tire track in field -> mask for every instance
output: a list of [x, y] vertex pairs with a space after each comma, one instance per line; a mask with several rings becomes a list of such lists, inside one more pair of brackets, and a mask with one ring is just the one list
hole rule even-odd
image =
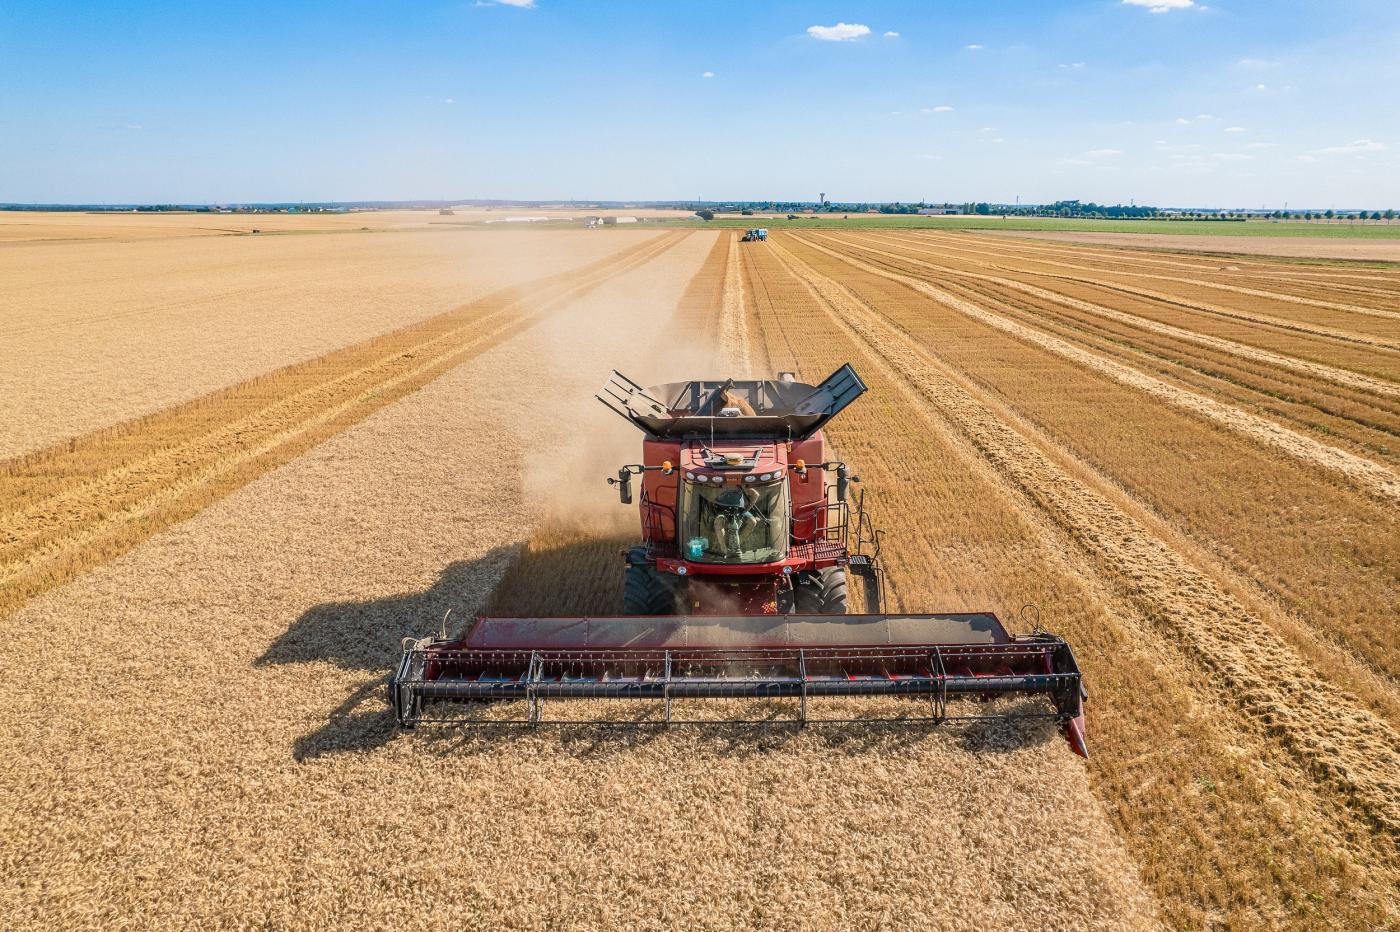
[[[481, 352], [525, 330], [579, 296], [669, 250], [688, 234], [666, 234], [582, 269], [551, 276], [518, 290], [509, 289], [424, 321], [117, 428], [101, 431], [59, 447], [7, 463], [0, 486], [10, 503], [0, 523], [0, 616], [91, 566], [118, 556], [161, 529], [185, 518]], [[51, 495], [24, 495], [34, 476], [66, 478]], [[233, 398], [254, 409], [232, 422], [222, 415]], [[132, 445], [142, 453], [123, 458]], [[188, 433], [172, 438], [167, 431]]]
[[[1119, 270], [1105, 269], [1046, 259], [1033, 259], [1032, 261], [1061, 268], [1096, 273], [1174, 282], [1225, 291], [1282, 302], [1333, 310], [1392, 320], [1400, 320], [1400, 312], [1323, 300], [1206, 280], [1123, 269]], [[984, 255], [992, 249], [984, 250]]]
[[1209, 577], [1113, 503], [1056, 465], [1032, 442], [990, 410], [946, 365], [840, 284], [822, 274], [776, 242], [769, 245], [789, 273], [808, 283], [825, 301], [833, 318], [897, 371], [900, 377], [955, 425], [995, 470], [1023, 491], [1112, 575], [1122, 593], [1222, 679], [1225, 692], [1264, 736], [1278, 741], [1313, 777], [1330, 785], [1376, 826], [1388, 832], [1400, 832], [1400, 734], [1339, 689], [1323, 690], [1310, 666], [1262, 620], [1253, 615]]
[[743, 277], [740, 270], [740, 246], [736, 235], [731, 235], [727, 259], [723, 295], [723, 313], [720, 332], [723, 355], [726, 361], [735, 368], [735, 373], [744, 379], [750, 377], [752, 352], [748, 324]]
[[[1269, 416], [1326, 434], [1323, 441], [1336, 446], [1340, 437], [1356, 443], [1361, 457], [1390, 457], [1397, 431], [1393, 421], [1400, 398], [1400, 384], [1347, 369], [1205, 334], [1012, 279], [939, 266], [911, 258], [900, 264], [903, 271], [912, 266], [936, 271], [955, 294], [1008, 315], [1151, 374], [1157, 374], [1238, 406], [1261, 403]], [[1119, 322], [1128, 330], [1119, 332], [1109, 321]]]
[[[1193, 300], [1189, 298], [1108, 281], [1027, 269], [1012, 268], [975, 258], [960, 257], [959, 261], [969, 262], [984, 268], [1002, 272], [1077, 283], [1122, 293], [1137, 298], [1143, 298], [1212, 315], [1314, 336], [1328, 338], [1347, 343], [1400, 351], [1400, 341], [1381, 336], [1288, 319], [1253, 311], [1240, 310]], [[917, 253], [935, 256], [954, 250], [952, 246], [939, 250], [918, 249], [901, 242], [901, 247]], [[853, 245], [845, 240], [832, 239], [846, 246]], [[901, 255], [901, 259], [919, 261], [910, 256]]]
[[[919, 249], [902, 240], [869, 235], [869, 239], [900, 251], [886, 254], [941, 274], [971, 276], [978, 274], [960, 266], [967, 265], [1002, 274], [990, 276], [990, 280], [1017, 287], [1030, 284], [1008, 275], [1025, 276], [1079, 284], [1089, 291], [1102, 290], [1125, 295], [1144, 305], [1186, 309], [1206, 316], [1240, 320], [1260, 328], [1348, 344], [1348, 349], [1354, 350], [1358, 344], [1367, 352], [1382, 351], [1389, 353], [1400, 352], [1400, 342], [1380, 335], [1336, 329], [1321, 324], [1307, 323], [1195, 302], [1190, 299], [1103, 282], [1057, 275], [1052, 273], [1002, 266], [976, 258], [948, 255], [952, 250]], [[1380, 385], [1394, 387], [1396, 383], [1358, 373], [1341, 365], [1301, 360], [1326, 370], [1356, 375]], [[1208, 338], [1237, 344], [1243, 349], [1275, 355], [1285, 359], [1300, 359], [1292, 354], [1222, 337]], [[1172, 325], [1135, 311], [1118, 311], [1113, 314], [1127, 314], [1132, 318], [1153, 324], [1168, 327]], [[834, 237], [827, 238], [845, 248], [870, 250], [869, 246]], [[1053, 292], [1057, 300], [1072, 299], [1068, 294]], [[1199, 336], [1209, 336], [1187, 329], [1183, 332]], [[959, 265], [943, 264], [950, 261]], [[1094, 307], [1105, 307], [1095, 302]]]
[[[1400, 296], [1400, 280], [1376, 276], [1355, 277], [1343, 275], [1341, 282], [1332, 277], [1340, 274], [1332, 271], [1311, 271], [1262, 265], [1245, 261], [1222, 269], [1219, 260], [1205, 260], [1200, 265], [1150, 257], [1140, 248], [1109, 247], [1099, 250], [1044, 248], [1042, 240], [1001, 238], [994, 240], [976, 236], [956, 239], [961, 243], [975, 242], [976, 246], [970, 247], [989, 255], [1026, 258], [1027, 254], [1077, 259], [1094, 262], [1119, 263], [1178, 269], [1199, 274], [1227, 274], [1231, 277], [1251, 282], [1255, 279], [1264, 279], [1264, 283], [1284, 283], [1320, 289], [1334, 289], [1392, 299]], [[1345, 283], [1352, 280], [1387, 282], [1392, 288], [1381, 288]], [[912, 237], [926, 243], [942, 243], [950, 241], [936, 235]]]
[[1193, 392], [1280, 423], [1303, 434], [1400, 471], [1400, 401], [1299, 375], [1219, 351], [1161, 337], [1044, 301], [989, 282], [945, 278], [940, 284], [957, 296], [1105, 356]]
[[[1349, 266], [1332, 264], [1302, 265], [1308, 259], [1237, 253], [1195, 253], [1144, 244], [1117, 244], [1067, 240], [1055, 240], [1023, 235], [1011, 236], [968, 231], [968, 239], [982, 242], [1003, 241], [1020, 249], [1023, 244], [1033, 251], [1085, 258], [1115, 257], [1120, 260], [1175, 267], [1197, 272], [1232, 271], [1221, 267], [1221, 261], [1227, 261], [1244, 274], [1269, 278], [1277, 276], [1295, 278], [1304, 283], [1331, 285], [1338, 279], [1345, 281], [1367, 281], [1381, 283], [1389, 287], [1379, 290], [1389, 293], [1400, 289], [1400, 276], [1375, 269], [1355, 269]], [[944, 234], [931, 231], [913, 231], [910, 235], [931, 241]]]
[[[1297, 358], [1227, 339], [1204, 334], [1078, 299], [1013, 279], [938, 266], [938, 272], [959, 277], [984, 281], [1061, 305], [1120, 322], [1136, 328], [1229, 353], [1233, 355], [1282, 368], [1337, 384], [1389, 397], [1400, 398], [1400, 385], [1341, 368]], [[931, 267], [932, 263], [919, 263]]]
[[[1276, 423], [1171, 384], [1122, 363], [1104, 357], [980, 307], [913, 276], [876, 266], [824, 246], [803, 235], [797, 235], [800, 242], [864, 271], [899, 282], [959, 312], [1107, 376], [1112, 379], [1283, 452], [1337, 474], [1384, 501], [1400, 504], [1400, 476], [1375, 462], [1315, 440]], [[898, 255], [867, 249], [877, 254], [900, 260]]]

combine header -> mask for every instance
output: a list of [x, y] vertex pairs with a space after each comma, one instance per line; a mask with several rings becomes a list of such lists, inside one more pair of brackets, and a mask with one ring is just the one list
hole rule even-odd
[[[674, 714], [677, 699], [795, 699], [793, 720], [802, 723], [850, 722], [813, 715], [808, 700], [841, 695], [909, 698], [896, 717], [857, 721], [932, 722], [1035, 717], [1056, 719], [1076, 753], [1086, 754], [1080, 673], [1068, 643], [1046, 632], [1011, 636], [994, 614], [882, 614], [881, 533], [875, 530], [845, 463], [829, 460], [821, 428], [867, 389], [849, 364], [818, 385], [800, 383], [788, 372], [773, 380], [678, 382], [645, 389], [615, 372], [598, 398], [644, 433], [642, 462], [622, 467], [611, 479], [623, 504], [632, 504], [637, 481], [643, 542], [625, 553], [623, 615], [599, 617], [478, 618], [462, 638], [408, 639], [389, 692], [399, 724], [410, 727], [423, 722], [577, 724], [578, 719], [552, 721], [543, 715], [544, 700], [590, 698], [649, 700], [660, 713], [630, 724], [681, 724], [698, 720]], [[1008, 714], [950, 714], [949, 698], [1040, 696], [1045, 705]], [[490, 716], [443, 715], [440, 703], [493, 702]], [[860, 580], [866, 614], [847, 614], [847, 585], [851, 577]]]

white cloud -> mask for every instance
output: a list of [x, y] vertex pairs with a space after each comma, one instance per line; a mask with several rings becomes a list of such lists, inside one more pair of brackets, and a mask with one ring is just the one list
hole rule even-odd
[[845, 41], [857, 39], [870, 34], [870, 30], [868, 26], [861, 24], [848, 24], [841, 21], [832, 26], [824, 26], [816, 25], [808, 27], [807, 32], [813, 38], [824, 41]]
[[1180, 118], [1176, 118], [1175, 123], [1178, 125], [1187, 125], [1191, 122], [1189, 120], [1183, 117], [1178, 117]]
[[444, 104], [455, 104], [455, 99], [450, 97], [444, 99]]
[[1295, 157], [1295, 161], [1307, 163], [1312, 163], [1317, 161], [1316, 157], [1309, 155], [1299, 155]]
[[144, 129], [144, 125], [139, 123], [127, 123], [123, 125], [125, 129], [133, 131], [139, 131]]
[[496, 0], [496, 2], [519, 8], [533, 8], [535, 5], [535, 0]]
[[1241, 133], [1246, 132], [1246, 128], [1238, 126], [1232, 126], [1224, 128], [1224, 132], [1229, 133]]
[[700, 76], [705, 79], [715, 78], [716, 74], [715, 72], [706, 70]]
[[886, 38], [900, 38], [900, 33], [896, 31], [887, 31], [882, 35]]
[[1246, 148], [1253, 149], [1265, 149], [1277, 147], [1277, 143], [1261, 142], [1254, 142], [1247, 145]]
[[933, 112], [951, 112], [955, 109], [951, 106], [947, 105], [939, 105], [932, 108]]
[[1314, 150], [1317, 154], [1330, 155], [1357, 154], [1367, 152], [1373, 152], [1386, 151], [1388, 147], [1386, 145], [1367, 138], [1362, 138], [1343, 145], [1332, 146]]
[[1086, 158], [1093, 159], [1100, 159], [1117, 157], [1123, 154], [1121, 150], [1106, 148], [1089, 150], [1084, 154]]
[[1209, 121], [1216, 119], [1215, 117], [1210, 114], [1202, 113], [1196, 115], [1195, 120], [1204, 122]]
[[1252, 156], [1240, 153], [1213, 153], [1211, 157], [1216, 160], [1221, 161], [1243, 161], [1252, 160]]
[[1122, 0], [1123, 5], [1128, 5], [1148, 8], [1151, 13], [1162, 14], [1178, 9], [1185, 9], [1194, 6], [1193, 0]]
[[1062, 69], [1083, 69], [1087, 64], [1083, 62], [1074, 62], [1076, 63], [1064, 64], [1060, 64], [1058, 67]]
[[965, 49], [974, 51], [981, 50], [985, 47], [981, 44], [965, 44]]
[[1262, 92], [1268, 90], [1267, 85], [1262, 83], [1258, 83], [1253, 86], [1253, 90]]

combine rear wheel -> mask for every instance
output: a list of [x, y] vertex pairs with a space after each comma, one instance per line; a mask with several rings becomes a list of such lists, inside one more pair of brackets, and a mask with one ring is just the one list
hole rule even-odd
[[800, 574], [795, 587], [795, 611], [801, 614], [845, 614], [847, 610], [847, 579], [844, 567], [836, 566]]
[[677, 613], [677, 595], [673, 577], [658, 572], [653, 564], [644, 562], [644, 555], [639, 556], [636, 550], [629, 552], [624, 581], [623, 615], [672, 615]]

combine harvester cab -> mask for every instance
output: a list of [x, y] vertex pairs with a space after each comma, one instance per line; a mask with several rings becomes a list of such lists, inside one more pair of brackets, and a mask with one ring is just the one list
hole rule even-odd
[[[578, 718], [552, 722], [542, 714], [545, 699], [615, 698], [652, 701], [660, 713], [628, 724], [699, 723], [673, 714], [674, 701], [711, 698], [795, 700], [793, 720], [799, 724], [845, 722], [931, 723], [972, 719], [1053, 718], [1076, 752], [1086, 756], [1081, 674], [1068, 643], [1049, 633], [1010, 635], [995, 614], [884, 614], [881, 539], [865, 509], [863, 492], [851, 500], [852, 477], [844, 463], [828, 460], [821, 428], [867, 389], [848, 364], [817, 386], [798, 382], [790, 372], [771, 380], [677, 382], [644, 389], [615, 371], [598, 398], [644, 433], [642, 462], [622, 467], [611, 479], [623, 504], [632, 505], [637, 482], [643, 543], [625, 553], [623, 615], [598, 617], [479, 617], [463, 637], [408, 640], [389, 689], [397, 720], [407, 728], [425, 722], [500, 724], [579, 724]], [[882, 696], [921, 700], [886, 718], [823, 718], [810, 716], [808, 699], [836, 696]], [[1039, 709], [1003, 714], [961, 714], [948, 708], [950, 698], [1038, 696], [1047, 701]], [[504, 702], [492, 716], [439, 714], [440, 703]], [[848, 578], [860, 579], [867, 613], [847, 614]]]

